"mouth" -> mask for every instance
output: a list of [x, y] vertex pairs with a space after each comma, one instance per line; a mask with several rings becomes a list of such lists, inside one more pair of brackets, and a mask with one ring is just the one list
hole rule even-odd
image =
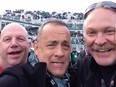
[[8, 53], [10, 55], [16, 55], [21, 53], [21, 51], [13, 51]]
[[63, 67], [61, 66], [65, 63], [63, 62], [51, 62], [51, 64], [55, 67]]
[[94, 51], [101, 52], [109, 52], [113, 49], [97, 49]]
[[110, 52], [114, 50], [116, 50], [114, 45], [105, 45], [101, 46], [95, 45], [92, 47], [93, 51], [104, 53], [106, 52]]
[[53, 64], [63, 64], [63, 62], [50, 62]]
[[102, 50], [98, 49], [100, 50], [94, 50], [93, 56], [94, 55], [97, 57], [95, 58], [104, 59], [109, 58], [112, 54], [113, 52], [114, 54], [114, 50], [112, 49], [100, 49]]

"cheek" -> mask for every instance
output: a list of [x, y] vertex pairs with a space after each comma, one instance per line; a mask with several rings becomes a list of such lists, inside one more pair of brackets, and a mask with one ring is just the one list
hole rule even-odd
[[39, 51], [38, 50], [37, 55], [38, 57], [40, 62], [46, 62], [46, 64], [52, 54], [51, 53], [50, 51], [41, 51], [43, 50]]
[[30, 44], [28, 43], [21, 43], [19, 44], [23, 47], [30, 47]]
[[9, 50], [8, 46], [2, 46], [0, 49], [0, 53], [5, 53]]
[[114, 37], [115, 36], [111, 37], [107, 37], [107, 40], [111, 42], [111, 43], [116, 45], [116, 36]]
[[67, 61], [70, 61], [70, 52], [69, 52], [65, 54], [65, 57]]
[[95, 41], [91, 38], [90, 37], [86, 37], [85, 40], [85, 42], [87, 46], [91, 46], [94, 42]]

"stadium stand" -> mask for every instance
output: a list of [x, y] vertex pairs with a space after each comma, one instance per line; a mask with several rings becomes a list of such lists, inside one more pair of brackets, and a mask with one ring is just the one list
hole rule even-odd
[[29, 35], [29, 39], [30, 37], [33, 43], [34, 39], [36, 39], [37, 31], [38, 27], [44, 22], [48, 20], [55, 19], [61, 20], [67, 23], [70, 29], [71, 37], [71, 42], [73, 49], [75, 46], [78, 52], [80, 48], [85, 48], [85, 45], [83, 37], [83, 29], [82, 31], [83, 25], [83, 13], [79, 13], [63, 12], [60, 13], [56, 12], [55, 11], [50, 13], [51, 12], [41, 11], [25, 11], [22, 9], [17, 9], [13, 11], [11, 10], [5, 10], [3, 14], [0, 15], [0, 29], [1, 29], [6, 25], [12, 22], [16, 22], [20, 23], [24, 26], [25, 26], [28, 31]]

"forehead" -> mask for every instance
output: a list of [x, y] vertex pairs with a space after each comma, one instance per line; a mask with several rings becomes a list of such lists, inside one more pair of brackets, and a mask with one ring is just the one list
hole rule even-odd
[[27, 35], [27, 31], [25, 30], [26, 29], [20, 26], [10, 26], [5, 28], [4, 28], [1, 33], [1, 38], [3, 36], [12, 35], [10, 36], [15, 35], [22, 35], [26, 36]]
[[57, 39], [55, 38], [60, 39], [69, 39], [70, 41], [69, 37], [70, 39], [70, 34], [67, 27], [66, 26], [52, 25], [48, 24], [50, 25], [43, 26], [45, 27], [43, 29], [40, 37], [46, 39]]
[[[116, 11], [110, 10], [112, 9], [101, 8], [97, 8], [95, 9], [88, 14], [87, 19], [90, 18], [94, 17], [95, 19], [96, 17], [100, 18], [98, 17], [103, 18], [106, 16], [110, 17], [111, 18], [113, 17], [111, 16], [108, 15], [112, 15], [116, 17]], [[113, 18], [113, 19], [114, 19], [115, 18]]]
[[69, 34], [68, 28], [66, 26], [58, 25], [48, 24], [46, 25], [45, 25], [42, 31], [43, 34], [51, 34], [49, 33], [58, 34]]
[[[86, 27], [93, 26], [98, 27], [109, 26], [110, 28], [111, 25], [116, 27], [116, 19], [115, 21], [116, 17], [116, 12], [113, 11], [108, 9], [100, 8], [98, 8], [96, 9], [89, 13], [89, 14], [85, 20], [84, 24], [84, 28], [86, 25]], [[102, 25], [100, 26], [95, 26], [95, 24], [98, 25]], [[109, 17], [109, 15], [110, 15], [110, 16]]]

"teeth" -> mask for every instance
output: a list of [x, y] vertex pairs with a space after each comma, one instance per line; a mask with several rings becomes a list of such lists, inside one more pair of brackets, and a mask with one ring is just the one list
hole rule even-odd
[[21, 52], [17, 51], [15, 52], [8, 53], [11, 54], [16, 54]]
[[104, 52], [106, 50], [100, 50], [98, 51]]
[[102, 52], [106, 52], [110, 50], [97, 50], [95, 51]]
[[63, 63], [61, 62], [51, 62], [54, 63]]

